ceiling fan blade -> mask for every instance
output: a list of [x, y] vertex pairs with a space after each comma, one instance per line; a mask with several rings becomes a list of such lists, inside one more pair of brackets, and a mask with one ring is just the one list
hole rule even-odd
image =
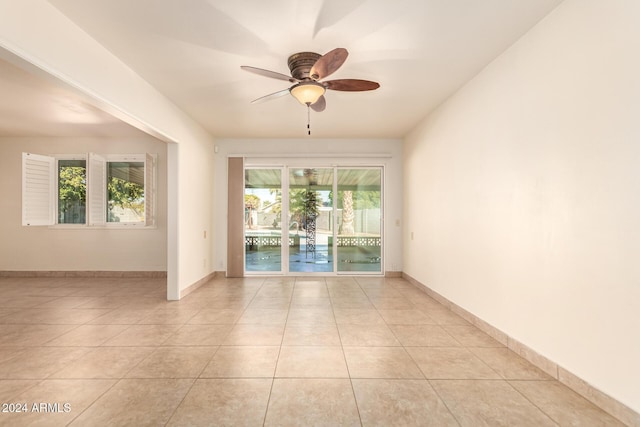
[[326, 100], [324, 96], [321, 96], [315, 103], [310, 106], [310, 108], [317, 112], [321, 112], [325, 110], [326, 106]]
[[312, 67], [309, 74], [312, 79], [319, 80], [329, 76], [339, 68], [346, 61], [349, 52], [343, 48], [336, 48], [319, 58]]
[[288, 88], [283, 90], [266, 95], [251, 101], [252, 105], [254, 103], [258, 103], [266, 101], [280, 97], [289, 94], [289, 90]]
[[257, 74], [268, 77], [276, 79], [288, 81], [292, 83], [299, 81], [293, 77], [289, 76], [276, 72], [249, 66], [241, 66], [241, 69]]
[[340, 91], [365, 91], [374, 90], [380, 87], [379, 83], [371, 81], [355, 79], [340, 79], [323, 82], [321, 83], [328, 89]]

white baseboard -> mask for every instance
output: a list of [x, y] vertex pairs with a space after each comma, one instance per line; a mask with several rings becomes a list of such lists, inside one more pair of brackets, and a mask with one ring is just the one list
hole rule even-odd
[[167, 278], [167, 271], [0, 271], [0, 277], [9, 278], [28, 278], [32, 277], [43, 278], [72, 278], [76, 277], [81, 278]]
[[180, 291], [180, 295], [179, 298], [181, 299], [213, 279], [217, 276], [217, 272], [213, 272], [185, 288]]

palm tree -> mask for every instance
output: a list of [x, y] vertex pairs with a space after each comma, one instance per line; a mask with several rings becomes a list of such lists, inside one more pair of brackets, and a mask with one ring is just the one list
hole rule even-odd
[[343, 199], [342, 226], [341, 224], [342, 229], [341, 234], [346, 235], [351, 235], [355, 234], [354, 225], [354, 219], [353, 192], [351, 191], [343, 191]]
[[269, 209], [274, 213], [278, 215], [282, 214], [281, 213], [282, 207], [282, 197], [281, 190], [278, 188], [271, 188], [273, 189], [269, 189], [269, 191], [271, 195], [275, 195], [275, 201], [274, 201], [269, 205], [264, 207], [264, 210]]

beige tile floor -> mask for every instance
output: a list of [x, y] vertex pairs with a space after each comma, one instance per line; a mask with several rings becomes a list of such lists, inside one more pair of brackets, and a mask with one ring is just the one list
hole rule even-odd
[[164, 279], [0, 278], [0, 401], [7, 412], [26, 403], [27, 413], [0, 412], [0, 425], [88, 426], [197, 425], [267, 425], [491, 426], [620, 425], [617, 421], [401, 279], [365, 278], [297, 278], [216, 279], [177, 302], [166, 301]]

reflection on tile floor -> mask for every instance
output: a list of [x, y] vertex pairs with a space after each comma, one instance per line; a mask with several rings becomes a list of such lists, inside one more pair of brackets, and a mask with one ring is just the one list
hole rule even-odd
[[[0, 413], [0, 425], [78, 425], [203, 425], [337, 425], [475, 426], [480, 425], [623, 425], [401, 279], [274, 277], [268, 278], [214, 279], [178, 302], [167, 302], [164, 279], [0, 278], [0, 402], [27, 404], [27, 413]], [[49, 403], [45, 411], [33, 411], [33, 404]]]

